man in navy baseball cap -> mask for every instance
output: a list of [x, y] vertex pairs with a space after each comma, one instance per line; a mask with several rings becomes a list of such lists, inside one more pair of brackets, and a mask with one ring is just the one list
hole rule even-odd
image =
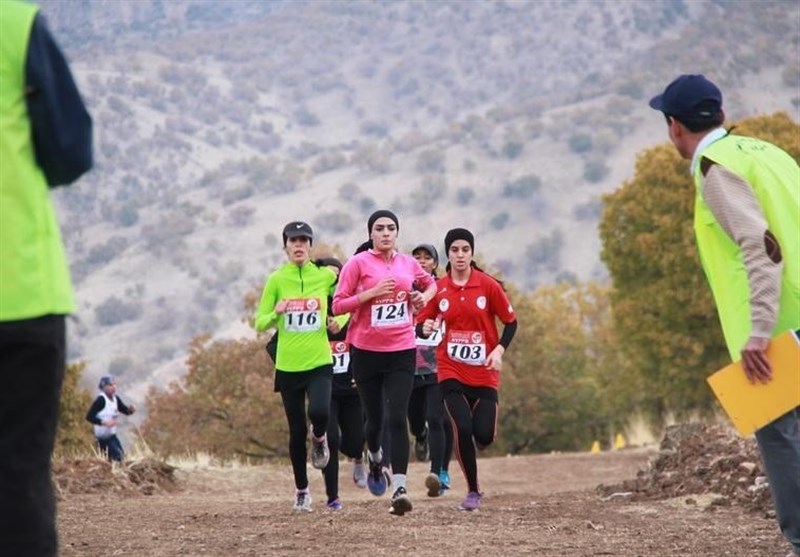
[[657, 95], [650, 100], [649, 106], [664, 113], [667, 117], [673, 117], [685, 124], [716, 122], [721, 123], [720, 117], [722, 113], [722, 94], [718, 87], [704, 76], [700, 74], [684, 74], [672, 81], [661, 94]]

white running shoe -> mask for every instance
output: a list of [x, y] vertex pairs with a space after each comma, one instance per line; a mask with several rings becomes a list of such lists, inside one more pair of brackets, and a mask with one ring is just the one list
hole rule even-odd
[[367, 472], [366, 467], [363, 460], [359, 461], [353, 460], [353, 472], [352, 476], [355, 484], [358, 488], [367, 488]]
[[310, 493], [307, 491], [297, 491], [295, 497], [295, 501], [292, 509], [296, 512], [312, 512], [311, 504], [312, 500]]

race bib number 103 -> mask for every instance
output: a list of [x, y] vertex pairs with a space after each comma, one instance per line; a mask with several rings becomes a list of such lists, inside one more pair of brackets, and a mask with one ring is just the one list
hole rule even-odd
[[447, 353], [449, 358], [454, 361], [473, 366], [481, 366], [485, 364], [486, 358], [486, 347], [482, 332], [476, 331], [453, 331], [448, 335], [447, 348]]

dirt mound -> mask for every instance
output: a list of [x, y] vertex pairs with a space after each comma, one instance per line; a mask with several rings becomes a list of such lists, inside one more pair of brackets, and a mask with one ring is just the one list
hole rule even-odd
[[772, 513], [772, 505], [768, 485], [755, 441], [741, 438], [727, 427], [691, 423], [668, 427], [660, 446], [660, 451], [647, 470], [640, 470], [635, 479], [611, 486], [600, 485], [597, 491], [609, 498], [621, 497], [633, 500], [648, 500], [665, 499], [686, 496], [688, 504], [696, 501], [690, 496], [710, 495], [708, 508], [738, 504], [753, 512]]
[[95, 458], [87, 459], [64, 459], [53, 462], [53, 477], [59, 499], [70, 494], [118, 493], [129, 495], [150, 495], [162, 492], [173, 492], [179, 489], [174, 474], [176, 468], [161, 461], [150, 458], [113, 465], [107, 461]]

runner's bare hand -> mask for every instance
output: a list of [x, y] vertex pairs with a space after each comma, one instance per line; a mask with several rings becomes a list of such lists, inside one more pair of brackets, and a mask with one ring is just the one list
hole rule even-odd
[[412, 291], [409, 296], [413, 309], [417, 311], [422, 309], [426, 304], [424, 295], [418, 291]]
[[384, 277], [371, 289], [373, 294], [372, 298], [386, 296], [393, 293], [395, 288], [395, 281], [394, 277]]
[[505, 350], [502, 346], [498, 345], [492, 351], [487, 357], [486, 362], [486, 367], [491, 370], [495, 371], [500, 372], [502, 368], [502, 356]]

